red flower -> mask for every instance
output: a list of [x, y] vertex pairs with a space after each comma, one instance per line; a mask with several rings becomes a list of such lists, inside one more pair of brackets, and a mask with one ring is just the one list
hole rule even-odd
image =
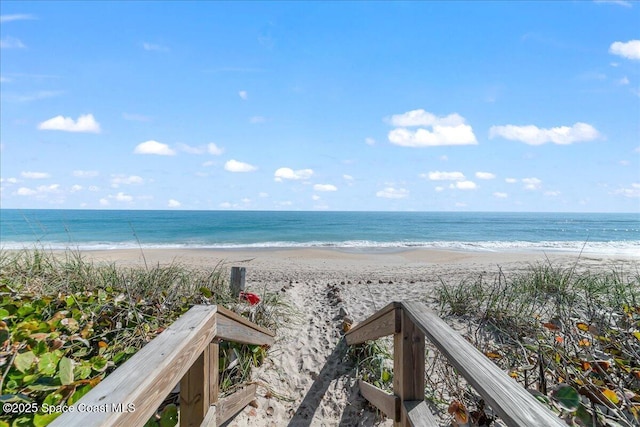
[[239, 296], [241, 300], [242, 299], [243, 299], [248, 302], [249, 302], [250, 305], [255, 305], [259, 303], [260, 301], [260, 297], [256, 294], [248, 292], [240, 292]]

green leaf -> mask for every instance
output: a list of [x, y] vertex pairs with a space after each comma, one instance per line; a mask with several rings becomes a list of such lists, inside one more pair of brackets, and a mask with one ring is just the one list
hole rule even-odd
[[31, 366], [36, 362], [36, 357], [32, 350], [27, 352], [18, 354], [14, 361], [14, 365], [20, 372], [24, 373], [31, 368]]
[[75, 365], [73, 373], [74, 373], [74, 377], [79, 380], [86, 379], [90, 376], [92, 368], [92, 366], [90, 362], [84, 360], [79, 363]]
[[159, 420], [160, 427], [175, 427], [178, 421], [178, 412], [176, 404], [168, 404], [163, 410], [160, 416], [160, 422]]
[[108, 361], [105, 357], [101, 356], [95, 356], [90, 359], [91, 366], [92, 364], [92, 369], [93, 369], [98, 372], [102, 372], [105, 371], [108, 365]]
[[33, 425], [31, 416], [29, 415], [30, 416], [25, 415], [15, 419], [11, 425], [13, 427], [30, 427]]
[[34, 414], [33, 425], [36, 427], [42, 427], [46, 426], [59, 416], [62, 414], [60, 413], [52, 413], [48, 414]]
[[574, 411], [579, 407], [580, 403], [580, 397], [577, 391], [572, 387], [566, 384], [560, 384], [552, 393], [552, 398], [564, 409], [570, 412]]
[[53, 376], [56, 372], [57, 365], [60, 359], [60, 354], [56, 351], [52, 352], [48, 352], [42, 355], [38, 363], [38, 369], [40, 373], [44, 375]]
[[71, 395], [67, 401], [68, 404], [71, 405], [75, 404], [77, 402], [86, 394], [92, 389], [91, 385], [87, 384], [79, 388], [77, 388], [75, 392]]
[[59, 367], [59, 372], [60, 380], [63, 385], [68, 385], [74, 382], [74, 364], [72, 359], [64, 357], [60, 360]]
[[0, 319], [2, 319], [2, 320], [6, 318], [10, 315], [9, 311], [3, 308], [0, 308]]
[[44, 398], [43, 404], [49, 405], [50, 406], [54, 406], [60, 404], [63, 399], [63, 397], [60, 393], [54, 392], [55, 393], [51, 393]]
[[200, 291], [206, 298], [210, 298], [212, 297], [212, 293], [211, 290], [205, 287], [201, 287], [200, 290]]

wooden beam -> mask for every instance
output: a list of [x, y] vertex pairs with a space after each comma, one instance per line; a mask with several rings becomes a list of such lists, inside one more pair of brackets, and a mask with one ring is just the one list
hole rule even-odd
[[360, 344], [366, 341], [375, 339], [396, 333], [398, 328], [399, 318], [398, 313], [400, 309], [394, 309], [378, 317], [372, 321], [357, 325], [357, 328], [352, 328], [346, 335], [346, 341], [348, 345]]
[[245, 286], [246, 268], [244, 267], [232, 267], [230, 277], [230, 286], [233, 297], [238, 297], [240, 292], [245, 290]]
[[[406, 311], [401, 309], [401, 332], [394, 334], [394, 373], [393, 384], [394, 392], [400, 399], [403, 404], [406, 401], [424, 401], [425, 375], [425, 334], [414, 323], [412, 319], [408, 317]], [[406, 413], [402, 412], [400, 420], [395, 422], [395, 426], [406, 426], [408, 421]]]
[[[377, 323], [380, 318], [387, 316], [390, 312], [392, 313], [396, 311], [396, 309], [401, 308], [401, 303], [397, 302], [392, 302], [363, 321], [354, 326], [345, 334], [347, 343], [348, 345], [358, 344], [364, 342], [356, 339], [362, 332], [370, 329], [372, 324]], [[397, 319], [394, 323], [394, 331], [388, 334], [377, 336], [379, 337], [399, 332], [400, 324]], [[387, 332], [390, 328], [388, 316], [384, 322], [386, 323], [385, 332]], [[376, 338], [367, 338], [371, 340]]]
[[247, 319], [219, 306], [217, 317], [217, 333], [216, 337], [220, 339], [246, 344], [269, 345], [273, 345], [275, 333], [274, 333], [251, 322]]
[[210, 407], [210, 345], [208, 345], [183, 377], [180, 383], [180, 412], [179, 423], [180, 427], [197, 427], [201, 425]]
[[556, 427], [567, 426], [564, 422], [547, 409], [522, 387], [448, 325], [434, 313], [418, 302], [403, 302], [404, 312], [442, 353], [455, 368], [474, 388], [507, 425], [514, 427], [534, 427], [551, 426]]
[[[100, 384], [90, 391], [75, 406], [75, 411], [62, 414], [49, 425], [55, 427], [65, 427], [71, 425], [80, 425], [84, 427], [97, 426], [129, 426], [144, 425], [156, 410], [160, 404], [200, 356], [216, 334], [216, 317], [217, 307], [201, 305], [192, 308], [164, 331], [103, 380]], [[99, 408], [95, 411], [78, 411], [80, 403], [86, 407]], [[130, 405], [135, 406], [135, 411], [115, 410], [119, 405], [126, 409]], [[104, 407], [104, 411], [97, 410]]]
[[439, 423], [438, 421], [429, 409], [425, 401], [421, 400], [422, 401], [406, 401], [403, 403], [402, 410], [405, 418], [408, 422], [408, 425], [412, 427], [438, 427]]
[[216, 411], [217, 413], [217, 426], [222, 424], [234, 416], [250, 403], [255, 397], [257, 386], [256, 384], [252, 384], [236, 392], [229, 396], [219, 400]]
[[201, 427], [216, 427], [216, 419], [217, 417], [216, 406], [210, 406], [206, 415], [203, 421], [200, 426]]
[[212, 342], [209, 346], [209, 365], [210, 369], [208, 373], [209, 377], [209, 405], [215, 405], [218, 400], [219, 388], [219, 344], [216, 342]]
[[360, 393], [372, 404], [383, 412], [391, 419], [395, 421], [400, 421], [400, 398], [394, 395], [395, 394], [388, 393], [360, 379], [358, 382]]

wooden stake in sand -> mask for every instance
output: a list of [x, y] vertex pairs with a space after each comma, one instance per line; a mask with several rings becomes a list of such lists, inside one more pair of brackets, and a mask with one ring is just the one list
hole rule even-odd
[[230, 282], [230, 286], [232, 293], [233, 297], [239, 297], [240, 292], [245, 290], [245, 286], [246, 268], [244, 267], [232, 267], [231, 270]]

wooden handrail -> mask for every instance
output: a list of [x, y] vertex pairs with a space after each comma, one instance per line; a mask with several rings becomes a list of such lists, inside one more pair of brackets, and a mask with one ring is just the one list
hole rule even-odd
[[275, 334], [222, 307], [213, 305], [200, 305], [193, 307], [95, 387], [49, 425], [53, 427], [80, 425], [84, 427], [99, 426], [141, 426], [145, 424], [176, 385], [180, 381], [180, 426], [216, 425], [225, 422], [248, 404], [255, 396], [255, 384], [218, 401], [218, 339], [258, 345], [273, 345]]
[[[395, 302], [388, 305], [346, 333], [347, 344], [357, 344], [386, 335], [394, 333], [394, 394], [400, 399], [400, 415], [395, 406], [391, 407], [389, 398], [383, 395], [383, 391], [369, 385], [361, 387], [364, 396], [372, 403], [383, 402], [379, 408], [395, 421], [396, 425], [436, 425], [435, 420], [424, 402], [424, 370], [420, 370], [419, 362], [424, 368], [424, 340], [425, 336], [434, 344], [457, 370], [475, 389], [496, 412], [508, 426], [521, 427], [537, 427], [548, 426], [559, 427], [565, 425], [559, 418], [541, 404], [523, 388], [423, 304], [416, 302]], [[394, 313], [394, 332], [390, 332], [390, 313]]]

